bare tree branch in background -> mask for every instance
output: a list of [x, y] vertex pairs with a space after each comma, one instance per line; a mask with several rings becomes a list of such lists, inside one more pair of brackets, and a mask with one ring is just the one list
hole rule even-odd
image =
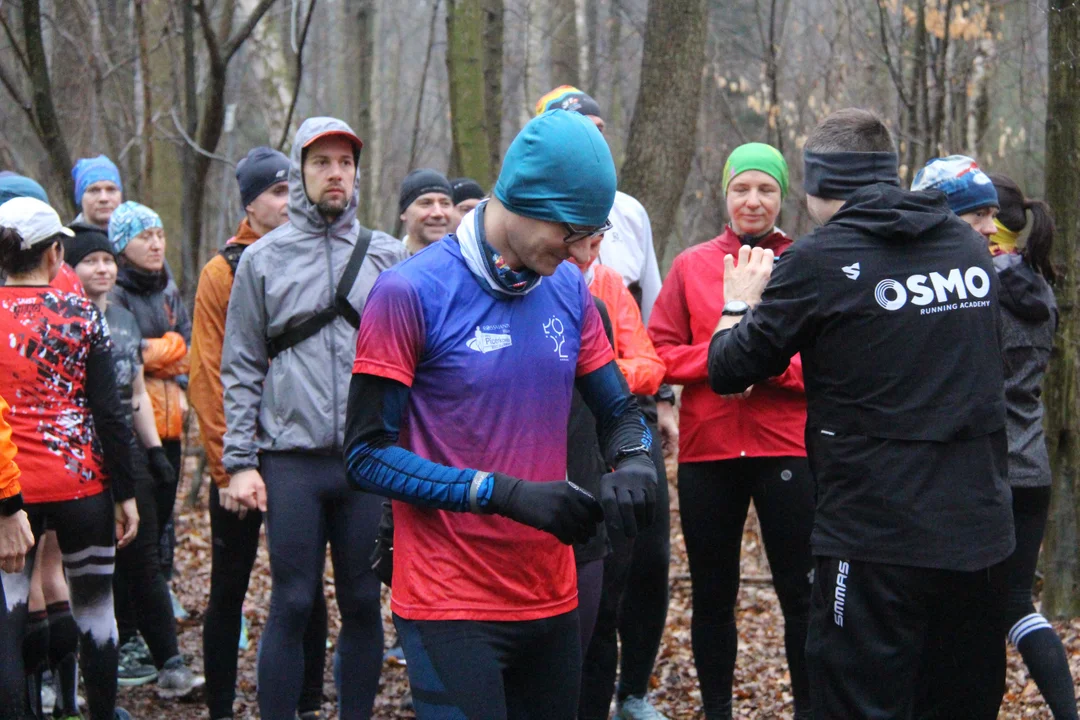
[[439, 8], [442, 0], [434, 0], [432, 6], [428, 37], [427, 47], [422, 68], [416, 108], [414, 116], [413, 128], [407, 165], [410, 171], [414, 168], [421, 125], [422, 111], [428, 72], [430, 65], [434, 43]]
[[[193, 8], [184, 7], [185, 85], [186, 134], [196, 140], [195, 144], [210, 153], [214, 152], [223, 132], [228, 64], [276, 0], [261, 0], [237, 30], [231, 31], [236, 4], [234, 0], [224, 1], [218, 29], [214, 30], [205, 0], [180, 0], [183, 5], [192, 5]], [[198, 275], [205, 196], [211, 157], [197, 152], [186, 142], [180, 149], [183, 168], [183, 200], [182, 293], [189, 302], [193, 298]], [[202, 101], [202, 114], [198, 115], [194, 89], [195, 66], [192, 8], [197, 16], [205, 40], [209, 63]], [[223, 45], [218, 38], [228, 37]]]
[[658, 258], [663, 258], [675, 225], [676, 214], [695, 151], [705, 53], [707, 14], [705, 0], [650, 0], [647, 13], [640, 87], [627, 145], [627, 158], [622, 170], [621, 186], [624, 191], [638, 199], [650, 214]]
[[317, 0], [311, 0], [309, 5], [298, 42], [295, 55], [295, 80], [294, 91], [288, 109], [283, 127], [282, 134], [277, 146], [278, 150], [283, 150], [290, 134], [292, 120], [300, 93], [302, 79], [303, 59], [303, 54], [313, 14]]

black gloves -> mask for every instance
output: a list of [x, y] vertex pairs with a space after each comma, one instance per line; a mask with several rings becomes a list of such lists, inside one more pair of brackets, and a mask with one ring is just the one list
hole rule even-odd
[[492, 494], [486, 508], [488, 512], [499, 514], [515, 521], [552, 534], [563, 544], [584, 543], [597, 532], [597, 524], [605, 518], [600, 503], [588, 492], [568, 481], [540, 482], [525, 481], [498, 473], [494, 473]]
[[163, 447], [159, 446], [155, 447], [147, 448], [147, 452], [150, 474], [158, 485], [168, 485], [175, 484], [177, 479], [172, 465], [169, 461]]
[[392, 584], [393, 558], [394, 521], [391, 502], [387, 499], [383, 504], [383, 511], [380, 521], [375, 545], [369, 559], [371, 568], [378, 579], [389, 588]]
[[620, 530], [628, 537], [634, 537], [638, 531], [647, 527], [653, 522], [655, 512], [657, 475], [655, 466], [648, 455], [633, 455], [622, 460], [614, 471], [601, 477], [600, 492], [604, 515], [612, 527]]

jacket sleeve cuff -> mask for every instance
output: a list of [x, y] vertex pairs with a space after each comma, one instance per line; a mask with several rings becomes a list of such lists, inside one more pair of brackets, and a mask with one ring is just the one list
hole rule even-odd
[[4, 498], [0, 502], [0, 516], [8, 517], [13, 515], [23, 508], [24, 504], [23, 498], [21, 492], [14, 495]]

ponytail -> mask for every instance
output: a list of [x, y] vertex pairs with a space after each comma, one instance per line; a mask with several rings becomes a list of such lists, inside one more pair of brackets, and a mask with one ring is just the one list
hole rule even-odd
[[[1052, 247], [1055, 225], [1049, 206], [1044, 201], [1028, 199], [1015, 181], [1004, 175], [993, 173], [989, 176], [997, 191], [1000, 209], [996, 220], [1013, 233], [1019, 233], [1029, 227], [1029, 234], [1021, 254], [1024, 261], [1042, 275], [1048, 283], [1053, 284], [1058, 276], [1058, 272], [1052, 261]], [[1032, 220], [1028, 227], [1027, 215], [1030, 211]]]
[[1041, 274], [1051, 285], [1055, 283], [1058, 273], [1051, 256], [1055, 226], [1054, 220], [1049, 207], [1044, 201], [1024, 198], [1023, 208], [1031, 213], [1032, 220], [1026, 244], [1021, 254], [1024, 260]]

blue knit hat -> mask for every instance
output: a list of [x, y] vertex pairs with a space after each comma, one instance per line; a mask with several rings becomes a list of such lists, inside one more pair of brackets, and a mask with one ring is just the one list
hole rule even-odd
[[78, 160], [72, 170], [72, 175], [75, 185], [75, 204], [80, 206], [84, 192], [91, 184], [101, 181], [112, 181], [122, 192], [123, 188], [118, 168], [105, 154], [92, 158], [84, 158]]
[[32, 179], [27, 177], [10, 172], [0, 173], [0, 204], [17, 197], [32, 197], [48, 204], [48, 197], [42, 186]]
[[606, 222], [614, 202], [617, 182], [615, 168], [608, 145], [592, 121], [579, 113], [552, 109], [532, 119], [515, 138], [506, 153], [493, 195], [510, 211], [517, 215], [550, 222], [562, 222], [598, 228]]
[[116, 254], [121, 254], [132, 239], [147, 229], [163, 227], [161, 220], [157, 213], [148, 207], [132, 201], [127, 201], [118, 206], [110, 218], [108, 235]]
[[997, 192], [991, 180], [978, 166], [972, 158], [961, 155], [954, 155], [930, 160], [916, 175], [911, 190], [918, 191], [933, 189], [946, 193], [948, 203], [953, 212], [958, 215], [987, 207], [999, 207]]

